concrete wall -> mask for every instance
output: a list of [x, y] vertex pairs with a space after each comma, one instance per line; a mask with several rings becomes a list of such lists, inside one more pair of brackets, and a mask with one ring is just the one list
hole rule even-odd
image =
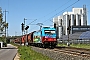
[[0, 44], [1, 49], [3, 46], [3, 42], [0, 42], [1, 46]]

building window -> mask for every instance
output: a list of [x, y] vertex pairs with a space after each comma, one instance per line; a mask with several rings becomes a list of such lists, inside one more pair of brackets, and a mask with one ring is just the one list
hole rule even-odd
[[82, 8], [80, 11], [80, 14], [82, 14]]
[[71, 18], [69, 21], [69, 27], [71, 24]]
[[60, 24], [61, 22], [61, 27], [62, 25], [62, 18]]
[[80, 20], [80, 27], [81, 25], [81, 18]]
[[76, 26], [76, 18], [74, 21], [74, 26]]
[[74, 15], [74, 26], [76, 26], [76, 15]]

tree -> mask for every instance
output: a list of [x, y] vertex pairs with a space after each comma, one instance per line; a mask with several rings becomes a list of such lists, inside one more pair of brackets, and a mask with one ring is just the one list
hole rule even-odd
[[0, 37], [0, 41], [1, 41], [5, 42], [5, 37], [6, 39], [5, 35], [3, 36], [3, 34], [7, 33], [5, 31], [4, 33], [6, 27], [8, 30], [8, 22], [7, 24], [4, 20], [3, 22], [3, 16], [1, 6], [0, 8], [0, 34], [2, 37]]

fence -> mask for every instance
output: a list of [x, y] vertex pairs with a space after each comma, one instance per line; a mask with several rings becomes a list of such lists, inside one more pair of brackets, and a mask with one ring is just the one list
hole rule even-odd
[[72, 43], [75, 44], [90, 44], [90, 39], [86, 40], [81, 40], [78, 39], [74, 40], [58, 40], [58, 43], [67, 43], [68, 42], [72, 44]]

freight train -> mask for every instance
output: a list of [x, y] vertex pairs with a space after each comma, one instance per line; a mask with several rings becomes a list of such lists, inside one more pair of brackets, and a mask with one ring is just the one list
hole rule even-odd
[[56, 33], [56, 29], [55, 28], [47, 27], [42, 27], [42, 29], [37, 31], [34, 31], [28, 34], [23, 35], [20, 39], [19, 42], [21, 39], [21, 43], [24, 44], [27, 42], [29, 46], [30, 45], [41, 47], [47, 48], [48, 47], [54, 48], [57, 44]]

